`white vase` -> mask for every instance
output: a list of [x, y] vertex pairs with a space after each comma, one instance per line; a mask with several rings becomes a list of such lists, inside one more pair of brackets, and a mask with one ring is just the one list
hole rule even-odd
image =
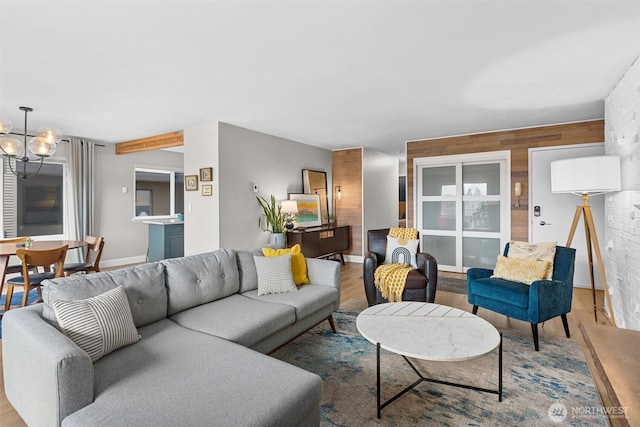
[[269, 237], [269, 245], [273, 245], [277, 247], [278, 248], [284, 248], [285, 246], [285, 238], [284, 233], [271, 233]]

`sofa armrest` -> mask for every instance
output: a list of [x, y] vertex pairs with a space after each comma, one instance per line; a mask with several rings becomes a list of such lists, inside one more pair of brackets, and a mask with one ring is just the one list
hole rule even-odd
[[483, 268], [479, 268], [469, 268], [467, 271], [467, 299], [469, 304], [476, 305], [475, 297], [476, 297], [472, 290], [471, 283], [475, 280], [481, 279], [490, 278], [493, 273], [493, 270]]
[[435, 297], [438, 278], [438, 268], [436, 259], [430, 254], [425, 252], [416, 254], [417, 269], [427, 278], [426, 301], [431, 302], [435, 301]]
[[471, 268], [467, 270], [467, 280], [468, 284], [471, 281], [479, 279], [487, 278], [491, 277], [492, 274], [493, 276], [493, 270], [481, 268]]
[[321, 285], [334, 287], [340, 291], [340, 263], [335, 261], [322, 259], [310, 258], [306, 258], [307, 272], [311, 285]]
[[363, 262], [363, 277], [365, 292], [367, 300], [369, 306], [375, 305], [377, 297], [374, 276], [375, 271], [378, 265], [378, 261], [376, 253], [368, 250], [365, 254]]
[[542, 322], [557, 316], [571, 312], [573, 285], [567, 281], [539, 280], [531, 283], [529, 293], [529, 317], [533, 323]]
[[92, 403], [94, 396], [94, 378], [93, 365], [88, 355], [62, 333], [42, 318], [42, 303], [35, 306], [7, 311], [2, 320], [2, 356], [5, 391], [8, 400], [28, 425], [49, 426], [59, 426], [66, 416]]

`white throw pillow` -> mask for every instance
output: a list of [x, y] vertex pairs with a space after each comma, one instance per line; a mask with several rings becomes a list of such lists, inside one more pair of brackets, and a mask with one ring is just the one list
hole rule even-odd
[[511, 241], [509, 245], [509, 250], [507, 256], [511, 258], [533, 260], [546, 261], [550, 264], [544, 278], [546, 280], [552, 280], [553, 272], [553, 266], [555, 255], [557, 242], [541, 242], [533, 244], [527, 242]]
[[51, 303], [58, 322], [64, 333], [77, 345], [86, 352], [94, 363], [104, 356], [122, 347], [136, 342], [141, 338], [135, 326], [128, 301], [122, 286], [116, 288], [94, 297], [83, 300], [68, 301], [64, 300], [55, 300]]
[[417, 268], [416, 257], [419, 239], [412, 239], [398, 238], [387, 236], [387, 244], [385, 260], [385, 264], [392, 264], [405, 263], [411, 265], [413, 268]]
[[291, 254], [287, 254], [280, 256], [272, 257], [254, 256], [258, 280], [258, 296], [262, 295], [298, 291], [293, 279], [291, 263]]

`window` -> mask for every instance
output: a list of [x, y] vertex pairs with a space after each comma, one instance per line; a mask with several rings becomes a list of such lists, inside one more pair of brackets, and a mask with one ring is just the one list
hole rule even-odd
[[135, 193], [134, 210], [134, 219], [142, 219], [169, 217], [174, 216], [184, 211], [184, 194], [183, 190], [184, 182], [184, 175], [182, 170], [163, 167], [148, 167], [138, 166], [134, 168], [134, 189]]
[[[64, 163], [45, 162], [38, 174], [26, 180], [18, 178], [11, 172], [7, 164], [8, 159], [3, 159], [3, 185], [2, 196], [3, 200], [2, 223], [3, 234], [4, 238], [26, 236], [39, 236], [64, 235]], [[33, 173], [39, 168], [39, 162], [27, 162], [26, 170], [29, 175]]]

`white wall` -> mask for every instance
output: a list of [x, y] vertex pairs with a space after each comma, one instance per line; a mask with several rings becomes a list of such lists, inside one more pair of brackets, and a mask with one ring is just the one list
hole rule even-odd
[[198, 191], [185, 191], [185, 255], [191, 255], [210, 251], [220, 248], [220, 217], [219, 213], [220, 201], [220, 191], [221, 187], [219, 169], [220, 163], [218, 153], [218, 124], [217, 122], [183, 130], [184, 143], [184, 175], [199, 175], [199, 168], [213, 167], [213, 196], [201, 196], [201, 190], [202, 182], [199, 181]]
[[600, 245], [606, 247], [604, 255], [607, 280], [610, 290], [613, 309], [617, 326], [629, 329], [640, 330], [640, 125], [640, 59], [637, 59], [614, 88], [605, 101], [605, 149], [607, 154], [621, 156], [622, 191], [605, 195], [605, 241]]
[[258, 226], [258, 219], [262, 211], [251, 188], [251, 183], [256, 183], [259, 187], [259, 194], [268, 199], [273, 194], [278, 201], [288, 198], [288, 193], [302, 193], [302, 169], [313, 169], [327, 172], [328, 188], [331, 188], [332, 155], [331, 151], [220, 122], [219, 131], [219, 142], [220, 164], [219, 171], [220, 191], [220, 246], [240, 249], [258, 247], [268, 242], [268, 233], [261, 231]]
[[[104, 147], [95, 147], [95, 193], [94, 234], [99, 235], [105, 238], [105, 246], [101, 262], [102, 266], [114, 266], [145, 261], [147, 252], [148, 234], [148, 225], [132, 221], [134, 210], [134, 164], [140, 164], [178, 167], [183, 167], [183, 154], [159, 150], [119, 155], [115, 155], [115, 145], [106, 143]], [[127, 187], [127, 193], [122, 193], [122, 187]]]
[[393, 157], [375, 150], [363, 149], [363, 252], [367, 247], [367, 230], [392, 227], [396, 227], [398, 223], [398, 211], [399, 189], [398, 179], [399, 175], [399, 163], [397, 157]]

